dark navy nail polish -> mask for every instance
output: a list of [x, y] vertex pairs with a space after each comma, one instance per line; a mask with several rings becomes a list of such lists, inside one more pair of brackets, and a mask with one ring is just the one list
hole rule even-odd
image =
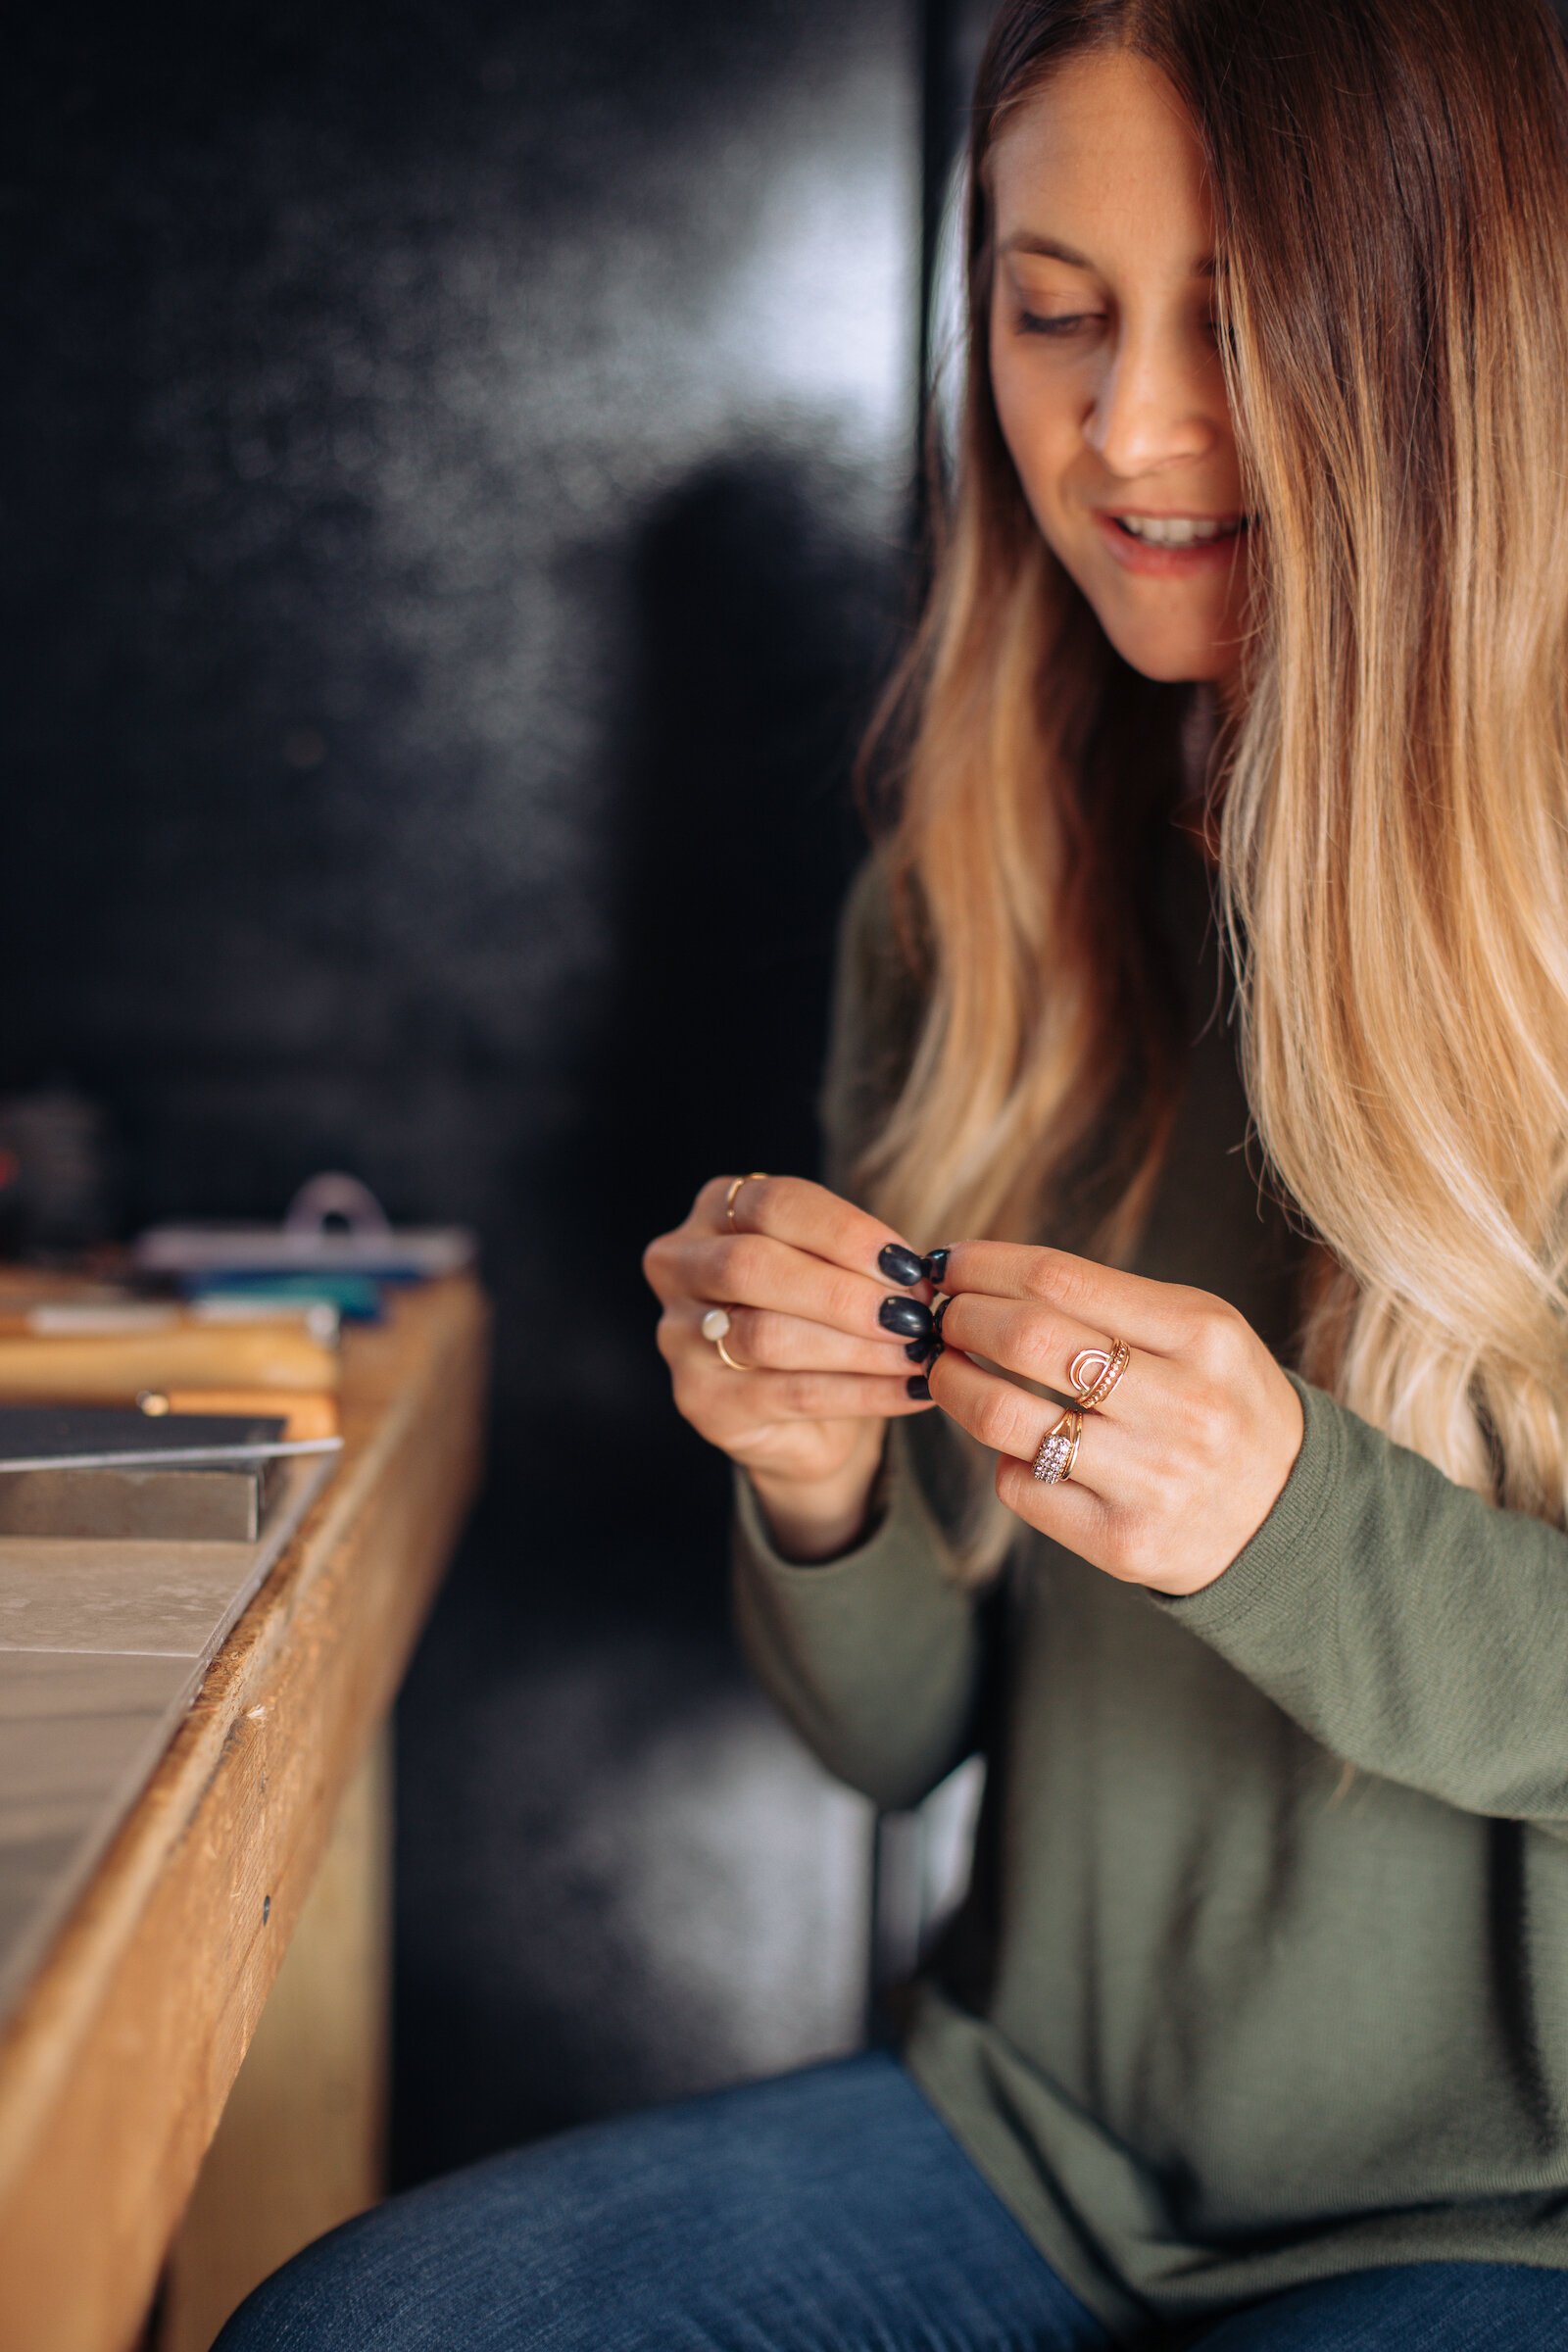
[[902, 1297], [891, 1297], [884, 1299], [879, 1308], [879, 1321], [883, 1328], [906, 1338], [930, 1336], [932, 1328], [931, 1310], [924, 1302]]
[[941, 1345], [946, 1345], [943, 1336], [943, 1324], [946, 1313], [952, 1302], [952, 1296], [943, 1296], [936, 1305], [931, 1326], [932, 1333]]
[[906, 1342], [904, 1351], [910, 1360], [920, 1363], [937, 1350], [939, 1344], [932, 1335], [928, 1335]]
[[922, 1262], [925, 1277], [938, 1285], [944, 1273], [951, 1250], [951, 1246], [943, 1246], [927, 1253]]
[[912, 1398], [924, 1400], [930, 1398], [930, 1390], [927, 1378], [923, 1375], [913, 1375], [908, 1377], [906, 1384], [907, 1395]]
[[922, 1280], [924, 1275], [924, 1260], [916, 1253], [897, 1242], [889, 1242], [879, 1252], [877, 1263], [880, 1271], [888, 1278], [898, 1283], [912, 1286]]

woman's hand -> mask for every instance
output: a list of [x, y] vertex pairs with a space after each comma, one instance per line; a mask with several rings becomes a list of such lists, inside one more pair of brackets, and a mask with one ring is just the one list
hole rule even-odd
[[[750, 1471], [774, 1526], [797, 1556], [823, 1556], [850, 1542], [861, 1520], [890, 1417], [930, 1410], [918, 1370], [931, 1351], [931, 1285], [920, 1270], [920, 1257], [877, 1220], [811, 1180], [785, 1176], [748, 1177], [736, 1196], [734, 1227], [725, 1216], [730, 1178], [718, 1175], [702, 1187], [684, 1223], [650, 1242], [641, 1263], [662, 1306], [657, 1342], [670, 1368], [676, 1407], [699, 1433]], [[700, 1329], [704, 1314], [717, 1303], [730, 1311], [724, 1346], [745, 1371], [731, 1370]]]
[[[940, 1282], [951, 1298], [940, 1321], [943, 1349], [927, 1372], [934, 1401], [999, 1454], [995, 1491], [1014, 1513], [1115, 1578], [1173, 1595], [1193, 1593], [1216, 1580], [1256, 1531], [1279, 1495], [1298, 1452], [1303, 1427], [1299, 1398], [1269, 1349], [1228, 1302], [1196, 1289], [1152, 1281], [1051, 1249], [981, 1241], [953, 1245]], [[1119, 1338], [1131, 1348], [1124, 1371], [1102, 1405], [1087, 1413], [1071, 1478], [1049, 1485], [1032, 1476], [1032, 1460], [1059, 1409], [970, 1359], [971, 1354], [1070, 1397], [1068, 1366], [1082, 1348], [1107, 1349]]]

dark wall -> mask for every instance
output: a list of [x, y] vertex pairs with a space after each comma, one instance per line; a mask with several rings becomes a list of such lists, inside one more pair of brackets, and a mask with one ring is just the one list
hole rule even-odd
[[639, 1253], [714, 1171], [810, 1167], [832, 917], [859, 845], [846, 761], [906, 605], [930, 22], [911, 0], [391, 0], [136, 10], [67, 3], [10, 28], [0, 161], [9, 314], [0, 406], [7, 915], [0, 932], [0, 1091], [65, 1078], [103, 1104], [118, 1142], [118, 1227], [179, 1211], [274, 1215], [314, 1169], [353, 1168], [398, 1216], [477, 1224], [500, 1329], [492, 1489], [412, 1675], [401, 1713], [398, 2162], [407, 2176], [552, 2124], [846, 2045], [860, 2032], [868, 1819], [807, 1763], [751, 1691], [729, 1646], [723, 1596], [724, 1466], [673, 1414]]

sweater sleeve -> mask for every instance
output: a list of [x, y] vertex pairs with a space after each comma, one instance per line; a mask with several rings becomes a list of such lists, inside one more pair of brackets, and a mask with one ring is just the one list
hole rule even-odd
[[[906, 1418], [888, 1423], [888, 1441], [865, 1534], [853, 1548], [825, 1562], [793, 1563], [778, 1551], [750, 1476], [734, 1467], [731, 1538], [733, 1618], [741, 1645], [763, 1688], [828, 1770], [886, 1808], [915, 1805], [970, 1751], [980, 1672], [981, 1621], [973, 1593], [955, 1577], [953, 1541], [921, 1480]], [[887, 1101], [908, 1034], [908, 1006], [888, 926], [886, 897], [874, 853], [851, 885], [839, 930], [828, 1049], [818, 1104], [823, 1181], [849, 1199], [853, 1157]]]
[[1533, 1516], [1492, 1504], [1291, 1372], [1303, 1405], [1304, 1433], [1298, 1458], [1268, 1517], [1220, 1577], [1196, 1594], [1150, 1597], [1214, 1647], [1330, 1750], [1366, 1769], [1473, 1813], [1525, 1821], [1568, 1838], [1568, 1536]]
[[761, 1685], [827, 1770], [886, 1809], [913, 1806], [932, 1790], [973, 1747], [980, 1644], [974, 1597], [946, 1571], [948, 1547], [908, 1458], [905, 1422], [890, 1422], [880, 1514], [858, 1545], [823, 1563], [793, 1563], [777, 1552], [750, 1478], [738, 1466], [734, 1473], [733, 1611], [740, 1643]]

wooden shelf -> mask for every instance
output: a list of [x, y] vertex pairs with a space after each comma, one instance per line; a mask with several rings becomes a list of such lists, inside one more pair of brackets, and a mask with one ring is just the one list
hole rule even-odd
[[350, 1786], [381, 1730], [476, 1488], [482, 1447], [489, 1315], [475, 1284], [455, 1278], [397, 1295], [388, 1323], [346, 1336], [342, 1404], [345, 1447], [338, 1471], [214, 1658], [189, 1710], [10, 2020], [0, 2045], [0, 2343], [7, 2352], [126, 2352], [142, 2338], [155, 2286]]

